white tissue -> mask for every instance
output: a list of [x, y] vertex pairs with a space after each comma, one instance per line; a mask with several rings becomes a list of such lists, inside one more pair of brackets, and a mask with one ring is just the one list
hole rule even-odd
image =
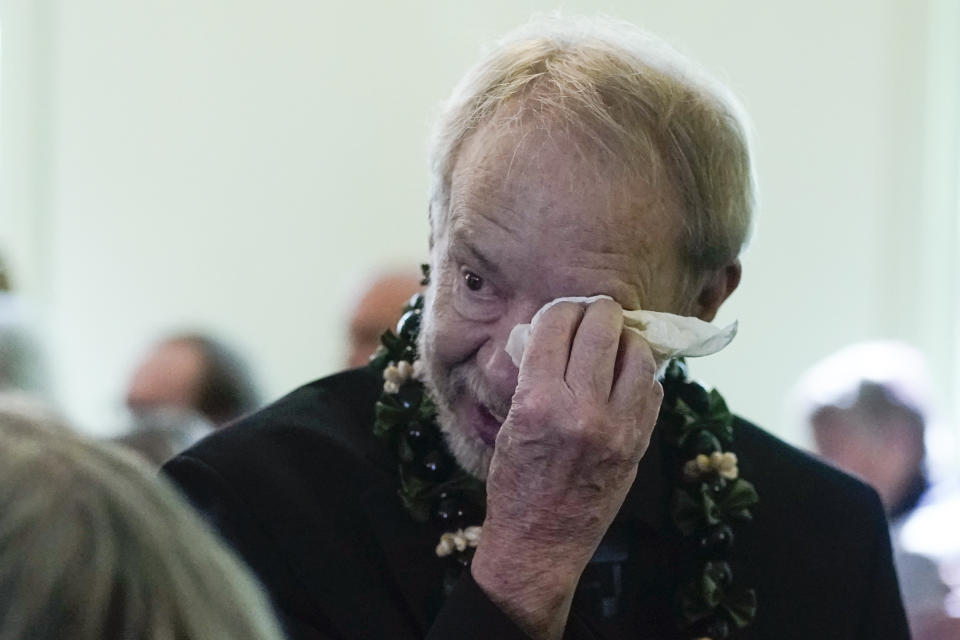
[[[722, 329], [696, 318], [681, 316], [669, 313], [638, 310], [624, 310], [624, 326], [644, 338], [650, 346], [658, 366], [667, 360], [676, 357], [697, 357], [710, 355], [723, 349], [733, 340], [737, 331], [737, 321]], [[532, 328], [547, 309], [560, 302], [587, 304], [600, 299], [612, 299], [608, 296], [601, 295], [588, 297], [561, 297], [545, 304], [533, 317], [530, 324], [519, 324], [512, 329], [505, 348], [516, 366], [520, 365]]]

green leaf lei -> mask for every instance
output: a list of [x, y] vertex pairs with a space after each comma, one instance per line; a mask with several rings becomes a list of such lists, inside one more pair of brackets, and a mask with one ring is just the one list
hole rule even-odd
[[[734, 585], [732, 568], [727, 560], [734, 539], [733, 524], [749, 520], [759, 497], [751, 483], [740, 477], [736, 458], [729, 449], [734, 439], [734, 418], [720, 394], [689, 380], [683, 359], [670, 361], [663, 380], [664, 396], [657, 427], [663, 431], [672, 457], [678, 461], [670, 507], [671, 516], [689, 562], [687, 578], [679, 583], [675, 605], [677, 627], [683, 637], [693, 640], [722, 640], [735, 637], [735, 631], [750, 624], [756, 615], [756, 591]], [[399, 497], [413, 519], [420, 522], [431, 521], [446, 538], [457, 534], [459, 543], [448, 554], [444, 587], [448, 591], [472, 558], [474, 547], [464, 543], [463, 530], [482, 524], [485, 510], [485, 484], [460, 468], [450, 452], [436, 422], [436, 407], [417, 375], [417, 340], [424, 301], [419, 293], [409, 300], [395, 333], [388, 331], [381, 338], [382, 345], [369, 364], [384, 376], [384, 390], [376, 404], [374, 433], [399, 455]], [[424, 264], [424, 285], [430, 274]]]

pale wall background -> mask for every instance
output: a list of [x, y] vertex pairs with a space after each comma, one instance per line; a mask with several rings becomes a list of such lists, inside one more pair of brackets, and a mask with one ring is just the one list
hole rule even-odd
[[949, 0], [816, 0], [804, 3], [763, 0], [627, 0], [596, 2], [483, 1], [331, 2], [283, 0], [7, 0], [3, 6], [0, 142], [3, 176], [0, 241], [33, 308], [53, 364], [55, 398], [84, 429], [103, 434], [120, 425], [120, 392], [135, 360], [157, 333], [184, 325], [209, 329], [234, 341], [251, 353], [270, 397], [338, 368], [342, 354], [342, 310], [363, 273], [384, 262], [420, 262], [426, 253], [424, 142], [434, 107], [486, 43], [537, 11], [600, 12], [633, 21], [663, 36], [728, 82], [742, 98], [754, 122], [763, 211], [741, 285], [719, 320], [741, 319], [741, 335], [727, 352], [695, 365], [694, 372], [722, 389], [736, 410], [794, 441], [803, 436], [783, 413], [784, 396], [804, 369], [839, 346], [865, 338], [892, 337], [913, 341], [930, 356], [944, 415], [952, 420], [957, 387], [956, 222], [959, 3]]

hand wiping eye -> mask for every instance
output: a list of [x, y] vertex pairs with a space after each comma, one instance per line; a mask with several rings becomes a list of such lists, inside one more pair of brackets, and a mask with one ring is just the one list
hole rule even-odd
[[[624, 310], [624, 327], [637, 333], [648, 342], [658, 366], [667, 360], [677, 357], [697, 357], [710, 355], [723, 349], [733, 340], [737, 331], [737, 321], [722, 329], [700, 319], [663, 312], [636, 310]], [[561, 297], [546, 303], [533, 317], [530, 324], [518, 324], [512, 330], [505, 348], [516, 366], [520, 365], [532, 328], [547, 309], [560, 302], [587, 304], [600, 299], [612, 299], [606, 295], [586, 297]]]

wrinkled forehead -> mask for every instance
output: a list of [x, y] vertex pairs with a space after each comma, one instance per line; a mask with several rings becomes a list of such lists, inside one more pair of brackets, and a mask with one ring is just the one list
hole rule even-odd
[[449, 209], [445, 226], [437, 236], [441, 254], [485, 268], [488, 273], [503, 273], [505, 279], [519, 279], [549, 297], [606, 293], [624, 304], [651, 302], [667, 309], [680, 277], [679, 224], [671, 195], [636, 177], [608, 159], [555, 130], [506, 128], [499, 130], [480, 130], [463, 145], [453, 172]]
[[531, 107], [532, 100], [510, 102], [502, 107], [467, 136], [456, 150], [451, 178], [452, 188], [462, 174], [480, 169], [507, 177], [520, 174], [525, 181], [535, 180], [541, 176], [562, 177], [573, 186], [578, 180], [603, 181], [608, 187], [623, 182], [628, 175], [634, 173], [633, 163], [624, 162], [619, 153], [619, 145], [607, 141], [584, 123], [569, 115], [561, 116], [546, 106], [542, 112]]
[[449, 207], [446, 218], [449, 228], [460, 228], [471, 225], [471, 217], [482, 215], [503, 226], [519, 225], [531, 230], [542, 228], [569, 232], [597, 250], [632, 250], [640, 257], [651, 242], [674, 247], [680, 219], [678, 200], [669, 185], [655, 175], [659, 169], [652, 167], [647, 173], [620, 161], [616, 155], [585, 134], [560, 123], [525, 122], [517, 118], [496, 118], [480, 127], [460, 148], [452, 174]]

